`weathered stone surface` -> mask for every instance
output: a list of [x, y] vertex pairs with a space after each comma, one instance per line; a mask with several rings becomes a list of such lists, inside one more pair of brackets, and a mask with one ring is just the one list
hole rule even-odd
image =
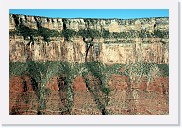
[[[164, 63], [168, 63], [168, 59], [169, 49], [168, 50], [169, 41], [168, 39], [156, 38], [114, 38], [112, 37], [108, 39], [104, 38], [93, 38], [94, 45], [89, 52], [88, 56], [88, 60], [92, 61], [99, 60], [104, 63], [125, 63], [141, 61], [147, 62]], [[109, 32], [125, 32], [133, 30], [137, 30], [138, 31], [142, 30], [146, 30], [153, 33], [154, 29], [159, 29], [161, 30], [168, 31], [168, 18], [149, 18], [128, 20], [118, 19], [60, 19], [40, 17], [33, 16], [17, 15], [10, 15], [10, 31], [16, 29], [16, 25], [21, 24], [33, 29], [38, 29], [37, 23], [44, 27], [52, 30], [63, 31], [63, 25], [64, 23], [67, 29], [72, 29], [76, 31], [83, 29], [88, 29], [88, 28], [100, 31], [104, 28], [105, 30], [109, 30]], [[65, 40], [64, 37], [52, 37], [49, 42], [45, 42], [42, 37], [34, 37], [34, 44], [27, 45], [30, 41], [30, 39], [25, 39], [21, 36], [14, 35], [16, 36], [10, 36], [9, 40], [10, 52], [10, 61], [18, 61], [25, 62], [26, 60], [43, 61], [49, 60], [52, 61], [73, 61], [81, 63], [85, 60], [86, 43], [84, 42], [82, 37], [74, 37], [69, 41]], [[154, 28], [154, 24], [157, 26]], [[129, 41], [131, 43], [125, 43]], [[151, 43], [144, 43], [149, 42]]]
[[109, 32], [119, 32], [132, 30], [136, 30], [145, 29], [153, 31], [154, 29], [154, 24], [157, 26], [155, 27], [160, 29], [167, 30], [168, 30], [168, 22], [169, 24], [168, 18], [153, 18], [133, 19], [90, 19], [74, 18], [70, 19], [56, 18], [51, 18], [34, 16], [18, 15], [17, 15], [10, 14], [10, 29], [15, 29], [15, 24], [16, 26], [15, 20], [15, 16], [16, 16], [17, 22], [21, 23], [31, 28], [36, 29], [37, 29], [37, 22], [41, 24], [42, 27], [48, 28], [53, 30], [57, 30], [61, 31], [63, 28], [63, 24], [65, 24], [68, 30], [69, 29], [73, 29], [77, 31], [80, 29], [84, 29], [88, 28], [92, 29], [101, 30], [101, 28], [104, 28], [105, 30], [109, 30]]
[[[150, 114], [156, 114], [158, 115], [169, 114], [169, 101], [168, 97], [169, 89], [169, 78], [158, 76], [154, 73], [159, 73], [158, 69], [155, 69], [155, 71], [151, 73], [151, 79], [149, 82], [144, 75], [139, 82], [137, 76], [131, 80], [128, 76], [113, 74], [108, 83], [109, 88], [111, 91], [109, 94], [109, 103], [105, 107], [109, 114], [141, 114], [145, 115]], [[88, 55], [88, 61], [100, 61], [106, 64], [120, 63], [125, 64], [139, 62], [144, 62], [162, 64], [160, 63], [169, 64], [169, 39], [157, 38], [93, 38], [94, 45], [90, 49]], [[155, 28], [156, 29], [168, 31], [168, 18], [157, 18], [125, 20], [115, 19], [61, 19], [31, 16], [17, 15], [10, 15], [10, 22], [9, 27], [10, 31], [16, 30], [16, 25], [21, 24], [33, 29], [39, 29], [38, 24], [45, 28], [58, 31], [63, 31], [64, 27], [78, 31], [81, 29], [94, 29], [100, 31], [104, 28], [105, 30], [109, 30], [110, 33], [115, 32], [139, 31], [146, 30], [153, 34]], [[63, 37], [51, 37], [49, 42], [47, 42], [40, 36], [34, 37], [34, 43], [30, 41], [30, 37], [24, 40], [23, 36], [15, 35], [14, 36], [10, 36], [9, 41], [10, 62], [25, 62], [29, 60], [38, 61], [64, 61], [81, 63], [85, 62], [86, 50], [87, 46], [82, 37], [77, 36], [73, 37], [68, 41]], [[73, 82], [72, 88], [73, 90], [73, 106], [71, 111], [67, 111], [67, 94], [65, 85], [63, 81], [59, 81], [58, 77], [54, 76], [46, 85], [47, 92], [46, 109], [42, 111], [48, 115], [52, 114], [57, 115], [75, 114], [79, 115], [83, 114], [96, 115], [104, 114], [99, 109], [98, 99], [102, 104], [104, 96], [99, 89], [98, 83], [95, 84], [94, 78], [91, 76], [88, 77], [92, 80], [90, 85], [91, 92], [88, 88], [82, 77], [78, 76]], [[38, 114], [38, 108], [39, 104], [38, 95], [35, 89], [35, 86], [29, 76], [10, 76], [10, 107], [10, 114], [22, 115]], [[94, 92], [97, 97], [92, 96]], [[126, 69], [120, 69], [121, 72]]]
[[[168, 95], [169, 85], [169, 81], [168, 77], [157, 77], [151, 81], [147, 84], [145, 76], [143, 77], [141, 82], [135, 82], [129, 83], [129, 81], [127, 77], [119, 75], [113, 75], [109, 82], [109, 87], [111, 91], [109, 95], [109, 104], [105, 107], [109, 114], [120, 115], [130, 115], [134, 114], [141, 115], [161, 115], [169, 113], [169, 103]], [[10, 114], [25, 115], [36, 115], [37, 113], [39, 103], [38, 98], [36, 92], [33, 88], [33, 84], [31, 82], [30, 77], [26, 76], [21, 78], [19, 77], [10, 77], [10, 104], [9, 108], [10, 110]], [[77, 115], [98, 115], [102, 114], [96, 101], [94, 96], [88, 89], [82, 77], [78, 76], [73, 82], [73, 91], [74, 95], [73, 102], [73, 106], [72, 110], [70, 114]], [[50, 91], [47, 97], [46, 108], [44, 114], [51, 115], [56, 115], [69, 114], [64, 112], [66, 109], [66, 93], [61, 89], [64, 87], [59, 87], [59, 91], [58, 88], [57, 77], [53, 77], [50, 82], [46, 86]], [[129, 93], [127, 88], [130, 83], [133, 86], [133, 87]], [[24, 86], [26, 80], [26, 91]], [[62, 83], [61, 86], [65, 86]]]
[[[35, 40], [34, 45], [26, 45], [26, 41], [21, 36], [19, 36], [14, 37], [10, 37], [10, 61], [16, 62], [17, 61], [24, 62], [28, 59], [36, 61], [44, 61], [48, 60], [53, 61], [60, 61], [77, 62], [81, 63], [84, 62], [85, 58], [86, 45], [80, 36], [80, 38], [74, 38], [73, 41], [64, 41], [64, 39], [60, 37], [55, 38], [51, 38], [51, 42], [47, 43], [43, 40], [36, 41]], [[164, 63], [168, 64], [169, 60], [168, 59], [169, 50], [168, 52], [168, 44], [164, 44], [160, 42], [160, 39], [145, 39], [154, 42], [151, 44], [140, 43], [140, 39], [129, 39], [133, 41], [133, 43], [129, 44], [122, 43], [122, 39], [119, 43], [112, 43], [112, 40], [110, 44], [103, 43], [105, 39], [97, 39], [99, 40], [95, 40], [97, 45], [98, 46], [94, 45], [89, 52], [88, 56], [88, 60], [99, 60], [104, 63], [121, 63], [125, 64], [131, 62], [137, 62], [139, 61], [160, 63]]]

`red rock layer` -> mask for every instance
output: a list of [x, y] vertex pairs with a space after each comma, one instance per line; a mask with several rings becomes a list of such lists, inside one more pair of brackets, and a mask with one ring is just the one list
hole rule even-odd
[[[158, 77], [148, 82], [146, 77], [142, 77], [140, 82], [134, 81], [130, 82], [128, 77], [119, 75], [112, 75], [112, 76], [108, 84], [111, 91], [109, 95], [110, 100], [109, 101], [105, 108], [110, 114], [117, 115], [117, 114], [128, 115], [134, 114], [141, 115], [139, 114], [146, 115], [158, 115], [169, 114], [169, 103], [168, 99], [169, 81], [168, 77]], [[76, 115], [99, 115], [103, 113], [99, 110], [99, 106], [96, 101], [95, 97], [93, 95], [93, 92], [89, 91], [82, 77], [78, 76], [73, 82], [73, 106], [71, 112], [68, 112], [66, 107], [67, 101], [67, 91], [66, 93], [64, 82], [59, 82], [58, 78], [54, 77], [48, 82], [46, 87], [48, 91], [47, 90], [46, 104], [46, 108], [47, 109], [43, 110], [44, 114], [51, 115], [69, 114]], [[9, 84], [10, 93], [9, 108], [10, 114], [21, 115], [34, 115], [38, 114], [39, 102], [37, 92], [33, 86], [31, 78], [28, 76], [19, 77], [15, 76], [10, 78], [10, 86]], [[101, 102], [102, 95], [103, 96], [101, 92], [95, 92], [95, 94], [100, 97]], [[95, 85], [91, 85], [91, 89], [93, 90], [98, 88], [97, 84]]]

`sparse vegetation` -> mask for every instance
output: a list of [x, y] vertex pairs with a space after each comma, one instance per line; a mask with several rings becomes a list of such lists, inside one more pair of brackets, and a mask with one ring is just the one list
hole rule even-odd
[[169, 65], [167, 64], [157, 64], [159, 69], [161, 72], [162, 76], [167, 77], [169, 77]]
[[[69, 28], [65, 25], [71, 22], [69, 19], [63, 19], [63, 31], [51, 30], [41, 26], [41, 20], [37, 25], [38, 30], [30, 28], [14, 15], [15, 25], [16, 23], [16, 29], [9, 32], [10, 36], [18, 35], [23, 37], [20, 39], [29, 40], [28, 44], [22, 43], [21, 47], [28, 46], [23, 49], [25, 54], [30, 55], [27, 53], [34, 51], [35, 55], [41, 54], [38, 50], [48, 53], [55, 54], [59, 56], [70, 50], [63, 50], [65, 45], [54, 44], [49, 47], [44, 45], [41, 47], [28, 45], [36, 39], [38, 40], [41, 38], [35, 38], [41, 36], [46, 43], [51, 41], [51, 37], [64, 37], [65, 40], [71, 43], [74, 37], [82, 37], [85, 44], [85, 53], [80, 53], [82, 58], [85, 57], [85, 62], [83, 63], [60, 61], [46, 61], [42, 62], [38, 61], [29, 61], [29, 59], [25, 62], [9, 62], [9, 77], [20, 76], [17, 80], [23, 84], [17, 85], [24, 89], [19, 92], [23, 93], [19, 96], [27, 106], [31, 101], [29, 95], [26, 95], [26, 90], [31, 90], [36, 98], [36, 105], [34, 107], [38, 113], [37, 114], [43, 115], [45, 110], [47, 109], [48, 104], [52, 107], [55, 101], [48, 102], [50, 95], [54, 91], [57, 97], [53, 100], [61, 100], [54, 106], [58, 108], [51, 111], [57, 111], [62, 114], [72, 114], [74, 107], [75, 95], [79, 95], [83, 92], [89, 94], [83, 98], [92, 97], [92, 102], [96, 103], [95, 107], [102, 115], [113, 114], [110, 110], [111, 104], [111, 96], [118, 94], [114, 91], [120, 90], [123, 97], [117, 97], [115, 102], [119, 102], [116, 100], [126, 100], [116, 107], [125, 106], [124, 110], [119, 109], [118, 111], [126, 111], [131, 114], [136, 114], [135, 107], [134, 105], [127, 105], [132, 102], [136, 102], [134, 95], [137, 97], [139, 90], [137, 87], [140, 86], [142, 91], [147, 89], [149, 82], [157, 77], [169, 77], [169, 65], [165, 64], [149, 63], [142, 61], [141, 54], [137, 51], [143, 50], [141, 43], [152, 43], [153, 40], [146, 40], [143, 38], [164, 38], [163, 45], [168, 42], [169, 32], [157, 29], [155, 25], [155, 31], [150, 31], [145, 29], [125, 31], [126, 32], [110, 32], [101, 26], [100, 30], [92, 29], [95, 27], [89, 27], [99, 22], [94, 19], [83, 19], [87, 27], [84, 29], [80, 29], [77, 31]], [[99, 55], [102, 55], [102, 48], [107, 51], [113, 53], [118, 52], [112, 47], [114, 52], [107, 50], [107, 47], [115, 43], [116, 47], [120, 43], [125, 44], [121, 46], [128, 46], [135, 42], [133, 38], [141, 38], [142, 42], [131, 46], [135, 51], [131, 53], [129, 48], [123, 49], [127, 51], [123, 54], [119, 48], [120, 56], [116, 58], [125, 56], [126, 60], [128, 56], [136, 57], [137, 62], [132, 64], [129, 57], [129, 64], [112, 64], [99, 62]], [[164, 94], [167, 94], [166, 83], [164, 82], [160, 84], [160, 89], [153, 85]], [[110, 44], [104, 49], [96, 40], [100, 38], [105, 38], [104, 43]], [[135, 24], [135, 20], [127, 20], [123, 22], [120, 20], [117, 21], [120, 25]], [[148, 55], [151, 50], [155, 49], [155, 47], [151, 49], [145, 46], [144, 51], [146, 48], [148, 52], [145, 52], [145, 60], [154, 56], [153, 54], [149, 56]], [[16, 105], [15, 108], [11, 108], [12, 114], [17, 114], [22, 107], [16, 108]], [[79, 82], [83, 80], [86, 84], [82, 85], [83, 84], [76, 85], [74, 79], [78, 78]], [[82, 44], [79, 46], [73, 47], [74, 53], [76, 48], [83, 52]], [[163, 55], [156, 59], [157, 61], [164, 62], [159, 60], [167, 57]], [[56, 87], [52, 86], [51, 80], [57, 84]], [[94, 60], [98, 60], [89, 62], [87, 56]], [[84, 86], [84, 90], [79, 90], [79, 86]], [[11, 51], [22, 50], [16, 47]], [[112, 58], [115, 57], [114, 54], [109, 61], [113, 63]], [[106, 20], [106, 24], [110, 24], [110, 20]], [[72, 56], [76, 61], [77, 55]], [[142, 22], [149, 22], [149, 18]], [[112, 78], [118, 79], [116, 81], [110, 80]], [[32, 89], [28, 86], [29, 84], [33, 85]], [[16, 56], [12, 56], [13, 60], [16, 59]], [[78, 94], [73, 91], [78, 89]], [[93, 57], [94, 59], [91, 57], [93, 52], [95, 53]], [[166, 50], [162, 47], [161, 52]], [[13, 83], [12, 88], [17, 84]], [[64, 58], [68, 57], [64, 54]], [[21, 56], [23, 53], [17, 55]], [[127, 106], [133, 107], [131, 109]], [[49, 19], [46, 20], [50, 23]], [[159, 49], [157, 45], [157, 50]], [[24, 107], [28, 110], [26, 106]], [[165, 48], [167, 48], [166, 44]]]
[[101, 37], [100, 32], [96, 30], [92, 29], [80, 29], [77, 34], [78, 36], [82, 36], [84, 38], [97, 38]]
[[10, 31], [9, 30], [9, 35], [11, 36], [16, 35], [23, 36], [25, 41], [26, 40], [28, 39], [28, 38], [33, 41], [33, 38], [38, 36], [42, 36], [44, 41], [48, 42], [50, 41], [50, 37], [58, 37], [62, 36], [62, 33], [59, 32], [55, 30], [51, 30], [47, 28], [41, 27], [37, 30], [38, 29], [32, 29], [24, 25], [20, 24], [21, 25], [16, 26], [16, 30]]
[[[55, 30], [51, 30], [47, 28], [41, 27], [38, 29], [38, 35], [42, 36], [44, 40], [44, 41], [49, 42], [50, 41], [50, 37], [58, 37], [62, 36], [62, 33], [59, 32]], [[35, 34], [34, 36], [36, 36]]]
[[22, 75], [26, 74], [27, 70], [27, 64], [26, 63], [18, 62], [10, 62], [9, 65], [9, 74], [10, 78], [12, 76], [24, 76]]
[[[98, 62], [89, 62], [80, 64], [76, 63], [62, 62], [50, 62], [48, 61], [44, 63], [40, 62], [29, 62], [25, 63], [15, 62], [10, 62], [10, 77], [12, 76], [29, 75], [36, 80], [36, 92], [40, 103], [39, 110], [44, 110], [46, 107], [46, 98], [48, 97], [49, 91], [47, 87], [46, 89], [46, 83], [54, 76], [65, 77], [64, 81], [66, 89], [67, 97], [67, 102], [66, 107], [68, 112], [69, 111], [70, 112], [73, 106], [73, 99], [74, 95], [73, 88], [72, 83], [73, 85], [73, 80], [78, 76], [82, 76], [84, 79], [88, 89], [90, 91], [94, 98], [97, 104], [100, 111], [105, 111], [102, 113], [106, 114], [110, 114], [105, 110], [105, 108], [109, 103], [110, 99], [109, 96], [111, 91], [108, 86], [108, 81], [110, 78], [112, 74], [124, 75], [129, 77], [131, 79], [129, 80], [134, 80], [134, 77], [137, 76], [139, 77], [138, 82], [139, 82], [142, 76], [146, 76], [150, 81], [152, 71], [154, 71], [156, 67], [160, 69], [159, 70], [165, 77], [169, 75], [168, 65], [163, 64], [157, 65], [159, 64], [149, 63], [138, 63], [126, 65], [122, 64], [105, 65], [105, 64]], [[120, 69], [122, 68], [124, 69], [121, 73]], [[90, 77], [93, 76], [93, 79]], [[91, 81], [94, 80], [95, 82]]]
[[160, 38], [169, 38], [169, 31], [164, 31], [160, 30], [156, 29], [158, 30], [154, 30], [154, 36]]
[[68, 41], [73, 37], [76, 36], [76, 31], [75, 31], [71, 29], [65, 29], [67, 30], [63, 30], [62, 35], [63, 33], [64, 38]]
[[[42, 36], [44, 40], [44, 41], [48, 42], [50, 41], [50, 37], [63, 37], [67, 40], [70, 41], [70, 39], [77, 36], [81, 36], [83, 38], [121, 38], [125, 39], [130, 38], [165, 38], [169, 38], [169, 33], [168, 31], [154, 30], [154, 33], [152, 33], [146, 30], [137, 31], [131, 30], [127, 32], [112, 32], [112, 33], [107, 30], [103, 29], [100, 31], [93, 29], [81, 29], [77, 32], [74, 30], [70, 29], [66, 29], [61, 32], [59, 32], [55, 30], [51, 30], [47, 28], [41, 27], [37, 30], [35, 29], [31, 29], [28, 27], [24, 25], [20, 25], [16, 27], [16, 31], [14, 30], [9, 32], [10, 36], [16, 35], [20, 35], [24, 37], [24, 39], [27, 39], [28, 37], [33, 38], [33, 37]], [[126, 40], [121, 43], [131, 43], [130, 41]], [[107, 41], [104, 43], [108, 43]]]

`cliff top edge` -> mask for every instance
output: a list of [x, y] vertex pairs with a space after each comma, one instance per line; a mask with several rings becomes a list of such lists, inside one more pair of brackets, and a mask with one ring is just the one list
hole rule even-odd
[[16, 15], [20, 17], [22, 16], [33, 17], [45, 18], [54, 19], [86, 19], [101, 20], [133, 20], [148, 19], [161, 19], [162, 18], [169, 19], [169, 17], [150, 17], [136, 18], [128, 18], [126, 19], [122, 18], [124, 19], [120, 18], [90, 18], [76, 17], [71, 18], [59, 17], [54, 17], [56, 18], [52, 17], [41, 16], [31, 15], [19, 14], [15, 14], [11, 13], [8, 15], [12, 16], [10, 15]]

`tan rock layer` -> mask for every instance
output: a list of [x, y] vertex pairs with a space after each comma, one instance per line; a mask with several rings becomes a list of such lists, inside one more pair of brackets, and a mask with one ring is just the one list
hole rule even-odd
[[[169, 54], [168, 46], [169, 42], [168, 39], [152, 38], [146, 38], [142, 39], [138, 38], [114, 39], [116, 38], [106, 39], [101, 38], [99, 39], [93, 39], [94, 45], [89, 51], [88, 56], [88, 60], [93, 61], [99, 60], [104, 63], [121, 63], [125, 64], [130, 62], [134, 63], [139, 61], [161, 63], [168, 63], [168, 52]], [[81, 29], [88, 29], [88, 28], [100, 31], [103, 29], [107, 30], [112, 33], [113, 32], [126, 32], [132, 30], [136, 30], [138, 31], [142, 30], [146, 30], [152, 33], [156, 29], [168, 31], [168, 18], [154, 18], [132, 19], [129, 20], [119, 19], [73, 19], [53, 18], [39, 17], [35, 16], [17, 15], [9, 14], [9, 30], [16, 30], [16, 26], [21, 24], [28, 27], [32, 29], [38, 29], [38, 24], [43, 27], [53, 30], [62, 31], [65, 24], [66, 29], [71, 29], [77, 31]], [[84, 42], [82, 37], [75, 37], [68, 41], [61, 37], [52, 37], [49, 42], [45, 42], [42, 37], [34, 37], [34, 44], [27, 45], [30, 41], [30, 39], [24, 40], [22, 36], [18, 36], [10, 36], [9, 43], [10, 61], [16, 62], [14, 61], [26, 62], [27, 60], [40, 61], [62, 61], [77, 62], [82, 63], [85, 59], [86, 43]], [[132, 43], [123, 43], [126, 41], [130, 41]], [[146, 43], [147, 41], [152, 42], [147, 44]], [[104, 43], [108, 41], [110, 43]]]
[[163, 30], [168, 30], [169, 26], [168, 27], [169, 22], [168, 18], [164, 17], [165, 18], [156, 17], [158, 18], [152, 18], [124, 19], [92, 19], [72, 18], [65, 18], [67, 19], [61, 18], [54, 18], [42, 17], [34, 16], [20, 15], [16, 15], [10, 14], [9, 17], [10, 25], [9, 23], [10, 30], [14, 30], [17, 23], [20, 23], [30, 28], [34, 29], [38, 29], [37, 24], [38, 23], [40, 23], [42, 27], [49, 28], [47, 29], [62, 31], [63, 29], [63, 24], [67, 26], [65, 27], [68, 29], [72, 29], [76, 31], [80, 30], [81, 29], [89, 29], [87, 28], [94, 29], [99, 31], [102, 29], [109, 30], [109, 32], [120, 32], [134, 30], [138, 30], [145, 29], [152, 32], [154, 30], [154, 26], [155, 24], [155, 28]]
[[[85, 61], [86, 49], [86, 44], [81, 37], [71, 39], [73, 40], [71, 41], [65, 41], [64, 38], [58, 37], [60, 38], [51, 38], [51, 41], [48, 43], [39, 38], [39, 40], [34, 42], [34, 46], [33, 44], [27, 45], [28, 41], [24, 40], [21, 36], [13, 36], [15, 37], [10, 37], [10, 50], [9, 48], [10, 56], [10, 61], [15, 62], [17, 61], [22, 62], [26, 62], [27, 60], [40, 61], [60, 61], [77, 62], [82, 63]], [[160, 63], [164, 63], [168, 64], [169, 60], [168, 53], [169, 55], [168, 46], [168, 39], [166, 44], [160, 42], [160, 39], [154, 38], [156, 39], [152, 39], [149, 38], [144, 40], [152, 41], [154, 43], [145, 44], [147, 43], [142, 43], [141, 39], [129, 39], [133, 42], [128, 44], [122, 42], [122, 39], [120, 42], [116, 43], [104, 43], [105, 39], [95, 39], [94, 42], [95, 42], [93, 47], [89, 50], [88, 59], [90, 61], [96, 61], [98, 60], [104, 63], [124, 63], [122, 64], [132, 63], [140, 61], [149, 62]]]

